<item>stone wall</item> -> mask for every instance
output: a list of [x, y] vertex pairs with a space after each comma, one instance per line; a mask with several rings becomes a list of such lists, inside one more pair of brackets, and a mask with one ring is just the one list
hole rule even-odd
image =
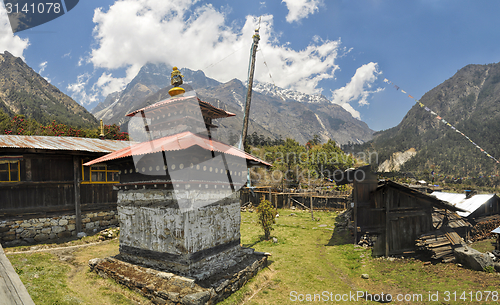
[[200, 190], [188, 188], [184, 190], [156, 189], [141, 189], [119, 190], [118, 195], [118, 210], [120, 225], [120, 253], [123, 259], [132, 263], [145, 265], [160, 270], [169, 270], [180, 275], [204, 279], [221, 270], [226, 269], [240, 262], [246, 254], [242, 252], [240, 245], [240, 227], [241, 219], [238, 193], [234, 193], [230, 190], [223, 190], [216, 189]]
[[[12, 246], [23, 245], [54, 241], [58, 239], [69, 238], [77, 235], [75, 215], [62, 215], [50, 217], [25, 219], [23, 220], [0, 220], [0, 241], [3, 246]], [[104, 211], [88, 213], [82, 213], [82, 230], [88, 234], [92, 234], [108, 227], [118, 225], [118, 217], [116, 209], [108, 211]]]
[[142, 294], [151, 300], [153, 304], [172, 304], [201, 305], [205, 304], [212, 305], [220, 302], [242, 287], [261, 270], [267, 266], [267, 253], [258, 253], [251, 250], [252, 254], [248, 256], [244, 262], [228, 271], [210, 279], [202, 282], [198, 282], [192, 278], [180, 276], [169, 272], [164, 272], [132, 264], [110, 257], [104, 259], [100, 258], [89, 260], [89, 266], [91, 271], [95, 272], [104, 278], [112, 278], [118, 283], [123, 285], [137, 292]]

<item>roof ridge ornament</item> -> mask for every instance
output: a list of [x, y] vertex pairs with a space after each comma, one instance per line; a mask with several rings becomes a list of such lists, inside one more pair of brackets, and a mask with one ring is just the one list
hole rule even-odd
[[185, 89], [179, 86], [183, 84], [183, 76], [180, 71], [177, 67], [173, 67], [173, 71], [171, 73], [171, 83], [174, 87], [169, 90], [168, 92], [171, 97], [177, 96], [177, 95], [185, 93]]

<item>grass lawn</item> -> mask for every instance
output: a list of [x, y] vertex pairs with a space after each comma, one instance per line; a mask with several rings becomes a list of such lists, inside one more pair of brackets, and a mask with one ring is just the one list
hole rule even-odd
[[472, 244], [471, 246], [475, 249], [481, 252], [493, 252], [491, 251], [495, 250], [495, 245], [496, 239], [484, 239], [486, 240], [479, 241]]
[[[242, 212], [241, 243], [258, 251], [271, 253], [269, 266], [263, 270], [244, 287], [221, 304], [292, 304], [296, 303], [319, 304], [376, 304], [360, 298], [353, 302], [335, 301], [335, 297], [348, 297], [349, 293], [355, 296], [359, 290], [372, 293], [390, 293], [395, 299], [398, 294], [411, 300], [406, 302], [392, 302], [402, 304], [496, 304], [500, 299], [500, 276], [495, 273], [478, 272], [461, 268], [454, 264], [429, 264], [413, 259], [383, 259], [371, 257], [371, 250], [355, 247], [347, 242], [351, 236], [334, 234], [335, 212], [314, 212], [317, 221], [312, 221], [310, 213], [301, 211], [279, 210], [280, 216], [271, 235], [279, 239], [277, 243], [262, 240], [263, 232], [258, 226], [256, 213]], [[88, 271], [88, 259], [118, 254], [118, 240], [113, 240], [92, 246], [67, 251], [55, 250], [45, 253], [8, 254], [8, 252], [19, 251], [19, 247], [5, 249], [8, 256], [36, 304], [151, 304], [147, 300], [110, 280], [106, 280]], [[437, 302], [429, 302], [429, 295], [437, 298]], [[316, 293], [316, 302], [307, 302], [308, 297], [314, 299]], [[361, 274], [368, 274], [369, 279], [362, 279]]]

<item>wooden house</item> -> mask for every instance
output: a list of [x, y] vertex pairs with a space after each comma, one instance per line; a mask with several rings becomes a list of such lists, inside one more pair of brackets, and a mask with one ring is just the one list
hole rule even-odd
[[373, 250], [373, 255], [378, 256], [400, 255], [416, 249], [415, 241], [420, 235], [434, 230], [433, 223], [433, 215], [435, 208], [447, 211], [465, 211], [425, 193], [420, 192], [402, 184], [388, 180], [378, 181], [377, 177], [371, 170], [371, 166], [365, 166], [357, 169], [352, 169], [345, 172], [344, 177], [336, 177], [337, 184], [353, 183], [353, 217], [355, 224], [355, 242], [366, 233], [376, 240]]
[[415, 240], [421, 235], [435, 230], [433, 223], [433, 214], [435, 208], [442, 209], [446, 211], [464, 211], [461, 209], [451, 205], [434, 197], [412, 189], [404, 185], [391, 181], [384, 181], [375, 190], [371, 195], [370, 205], [362, 208], [360, 215], [365, 216], [370, 215], [370, 217], [365, 217], [357, 220], [361, 230], [378, 234], [378, 238], [373, 250], [373, 255], [398, 255], [415, 250]]
[[[127, 141], [104, 140], [87, 138], [36, 136], [0, 135], [0, 220], [19, 218], [32, 218], [49, 216], [53, 214], [72, 213], [78, 215], [83, 211], [97, 211], [105, 209], [116, 209], [117, 191], [113, 189], [113, 184], [118, 182], [119, 170], [103, 165], [98, 165], [91, 167], [84, 167], [83, 163], [130, 145]], [[76, 225], [77, 232], [81, 232], [81, 222], [77, 218]]]

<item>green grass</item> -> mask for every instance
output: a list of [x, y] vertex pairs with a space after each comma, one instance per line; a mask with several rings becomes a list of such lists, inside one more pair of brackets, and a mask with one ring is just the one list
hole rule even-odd
[[[402, 302], [408, 304], [429, 304], [429, 295], [438, 292], [439, 301], [434, 304], [494, 304], [498, 302], [475, 302], [460, 300], [461, 292], [500, 291], [500, 278], [498, 274], [474, 271], [461, 268], [454, 264], [446, 264], [428, 265], [418, 259], [396, 259], [392, 261], [382, 258], [372, 258], [371, 250], [353, 246], [350, 242], [352, 236], [345, 231], [341, 234], [334, 233], [336, 212], [315, 212], [313, 216], [321, 221], [312, 221], [309, 212], [279, 210], [279, 217], [271, 236], [278, 238], [278, 243], [263, 240], [263, 231], [258, 226], [256, 213], [242, 213], [241, 235], [243, 245], [252, 247], [258, 251], [268, 252], [272, 254], [269, 267], [263, 270], [242, 289], [225, 300], [222, 304], [284, 304], [299, 303], [324, 304], [326, 301], [293, 302], [291, 292], [295, 291], [299, 294], [322, 297], [323, 292], [338, 294], [358, 293], [356, 291], [367, 291], [371, 293], [389, 293], [395, 297], [399, 294], [413, 298], [418, 301]], [[375, 304], [360, 298], [355, 304]], [[455, 302], [452, 294], [444, 295], [448, 293], [458, 292]], [[369, 274], [369, 279], [362, 279], [361, 274]], [[325, 303], [349, 303], [329, 301]], [[296, 216], [288, 216], [293, 212]]]
[[[398, 259], [372, 258], [371, 250], [353, 246], [350, 241], [353, 237], [347, 232], [334, 232], [336, 213], [315, 211], [314, 217], [320, 221], [312, 221], [310, 213], [301, 211], [279, 210], [279, 215], [271, 235], [277, 238], [277, 243], [263, 239], [264, 232], [258, 225], [257, 213], [242, 212], [241, 241], [244, 246], [251, 247], [257, 251], [268, 252], [272, 254], [269, 258], [269, 266], [261, 271], [242, 288], [221, 303], [225, 305], [242, 304], [292, 304], [296, 303], [319, 304], [376, 304], [362, 299], [356, 302], [316, 301], [292, 302], [293, 292], [304, 295], [324, 297], [323, 292], [342, 295], [362, 291], [395, 295], [422, 296], [422, 300], [407, 302], [394, 302], [390, 304], [495, 304], [499, 302], [471, 302], [469, 292], [488, 291], [500, 291], [500, 276], [496, 273], [473, 271], [459, 267], [455, 264], [427, 264], [417, 259]], [[87, 264], [89, 259], [118, 254], [118, 240], [112, 241], [71, 251], [67, 253], [39, 253], [7, 254], [36, 304], [150, 304], [149, 301], [109, 279], [104, 279], [89, 271]], [[428, 302], [429, 295], [438, 292], [439, 302]], [[468, 296], [466, 300], [460, 298], [464, 290]], [[369, 279], [362, 279], [361, 274], [369, 274]], [[445, 300], [447, 291], [451, 300]], [[452, 298], [456, 291], [456, 301]], [[7, 251], [16, 251], [15, 247]], [[289, 216], [292, 212], [297, 216]]]
[[[61, 250], [54, 250], [50, 253], [44, 252], [13, 254], [7, 254], [8, 258], [24, 284], [36, 305], [73, 304], [94, 304], [98, 305], [107, 304], [152, 304], [147, 299], [110, 279], [104, 279], [89, 270], [88, 265], [88, 260], [98, 257], [105, 257], [118, 254], [118, 239], [79, 249]], [[16, 252], [25, 248], [8, 248], [8, 252]], [[64, 245], [84, 244], [86, 242], [71, 242]], [[57, 244], [48, 244], [47, 248], [61, 247]], [[94, 241], [91, 237], [86, 241]]]
[[481, 252], [491, 252], [496, 249], [494, 245], [496, 241], [496, 239], [484, 239], [486, 240], [479, 241], [472, 244], [471, 247]]
[[57, 258], [50, 254], [44, 253], [35, 253], [30, 255], [17, 256], [9, 257], [9, 259], [28, 290], [32, 298], [36, 304], [42, 303], [49, 304], [77, 304], [81, 302], [76, 298], [69, 297], [71, 294], [66, 282], [67, 274], [70, 268], [58, 262]]

